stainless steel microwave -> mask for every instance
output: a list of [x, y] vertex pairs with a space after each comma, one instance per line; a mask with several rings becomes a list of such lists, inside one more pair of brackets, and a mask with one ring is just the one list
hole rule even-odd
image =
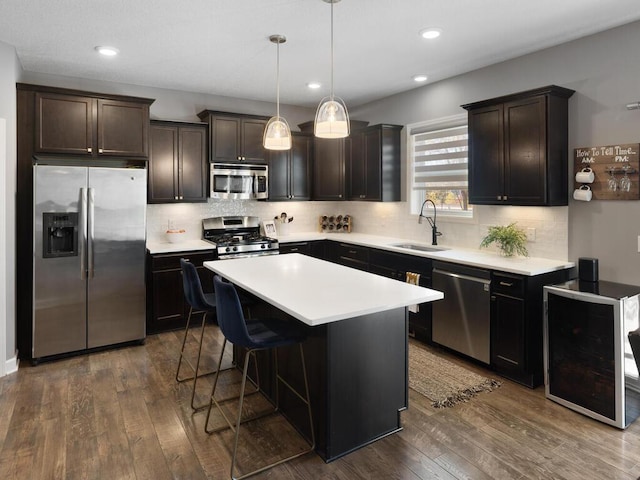
[[210, 197], [216, 199], [268, 199], [268, 165], [244, 164], [229, 164], [211, 163]]

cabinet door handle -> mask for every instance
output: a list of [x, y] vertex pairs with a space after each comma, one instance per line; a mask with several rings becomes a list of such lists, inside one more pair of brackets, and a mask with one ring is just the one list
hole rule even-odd
[[519, 362], [513, 360], [505, 357], [501, 355], [497, 355], [498, 358], [502, 360], [512, 364], [515, 365], [519, 365]]
[[105, 153], [104, 152], [102, 148], [99, 148], [99, 154]]
[[505, 196], [503, 196], [503, 200], [506, 201], [508, 200], [508, 198], [505, 194]]
[[353, 250], [352, 250], [347, 251], [351, 254], [353, 254], [353, 255], [357, 254], [357, 252]]
[[507, 287], [511, 287], [513, 286], [513, 282], [507, 282], [501, 281], [500, 280], [499, 285]]
[[88, 153], [92, 153], [92, 147], [88, 147], [87, 150]]
[[292, 248], [291, 247], [290, 252], [295, 252], [299, 251], [299, 248]]

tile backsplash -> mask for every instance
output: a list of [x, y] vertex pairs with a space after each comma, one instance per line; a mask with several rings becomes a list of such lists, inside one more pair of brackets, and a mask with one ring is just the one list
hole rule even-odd
[[[294, 221], [289, 225], [290, 233], [318, 231], [317, 224], [319, 215], [331, 215], [348, 214], [353, 217], [353, 232], [399, 237], [415, 241], [430, 243], [431, 237], [428, 222], [418, 224], [417, 215], [409, 213], [408, 202], [379, 203], [375, 202], [265, 202], [243, 200], [214, 201], [210, 200], [206, 203], [190, 204], [163, 204], [147, 206], [147, 235], [150, 240], [162, 241], [166, 228], [181, 228], [186, 230], [189, 239], [201, 239], [201, 219], [209, 217], [227, 215], [255, 215], [266, 221], [286, 211], [288, 217], [294, 217]], [[445, 246], [477, 249], [489, 226], [517, 222], [520, 228], [535, 230], [535, 240], [527, 243], [530, 256], [562, 260], [568, 260], [568, 207], [521, 207], [499, 206], [475, 206], [475, 219], [466, 221], [449, 220], [444, 217], [438, 217], [438, 228], [444, 234], [438, 239], [438, 243]]]

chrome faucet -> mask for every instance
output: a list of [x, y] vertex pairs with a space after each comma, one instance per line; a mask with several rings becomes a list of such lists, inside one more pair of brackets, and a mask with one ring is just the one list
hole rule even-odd
[[[432, 245], [437, 245], [437, 237], [443, 234], [437, 230], [436, 219], [437, 212], [435, 203], [430, 199], [426, 199], [422, 204], [418, 220], [418, 223], [421, 224], [422, 222], [422, 218], [426, 218], [431, 226], [432, 234]], [[433, 206], [434, 213], [433, 218], [423, 215], [423, 211], [424, 207], [427, 202], [430, 202]]]

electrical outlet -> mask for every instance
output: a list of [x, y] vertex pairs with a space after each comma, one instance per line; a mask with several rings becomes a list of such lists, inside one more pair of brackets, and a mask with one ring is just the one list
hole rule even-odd
[[526, 230], [527, 241], [531, 242], [535, 242], [536, 240], [536, 229], [531, 227], [527, 227]]
[[638, 237], [638, 251], [640, 254], [640, 234]]
[[168, 229], [171, 230], [175, 229], [175, 223], [174, 219], [169, 218], [168, 221]]

